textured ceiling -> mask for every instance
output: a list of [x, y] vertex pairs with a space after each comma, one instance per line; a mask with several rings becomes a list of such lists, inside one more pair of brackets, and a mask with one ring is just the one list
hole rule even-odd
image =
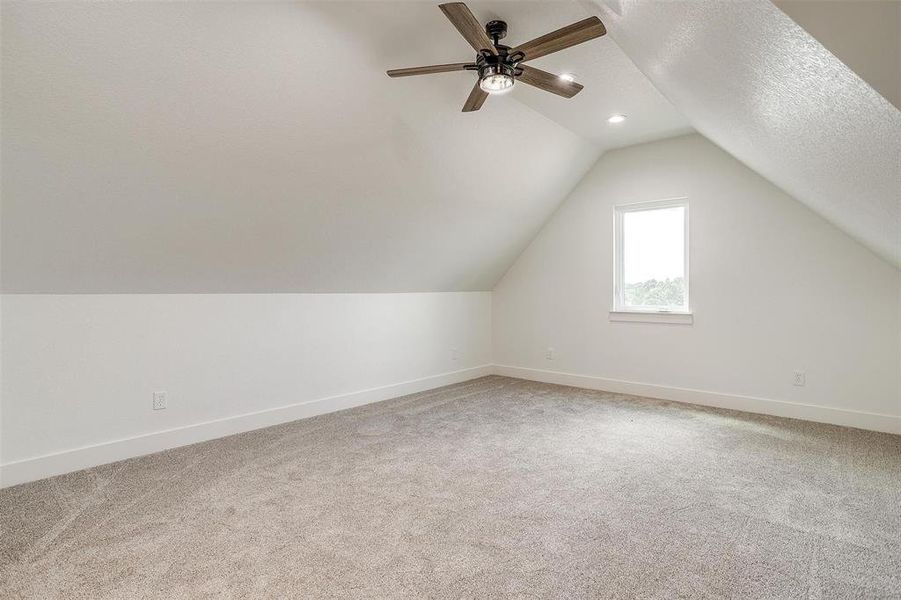
[[[897, 266], [901, 266], [901, 112], [769, 1], [717, 2], [650, 2], [635, 0], [586, 0], [585, 6], [593, 8], [607, 26], [610, 36], [698, 131]], [[766, 232], [761, 232], [761, 243], [765, 243]]]
[[[594, 41], [596, 54], [582, 52], [543, 61], [537, 66], [563, 66], [578, 73], [587, 90], [570, 101], [519, 86], [508, 96], [490, 99], [478, 114], [459, 112], [474, 80], [467, 72], [391, 80], [383, 72], [388, 68], [467, 60], [473, 53], [433, 3], [378, 2], [270, 3], [2, 3], [2, 283], [4, 292], [72, 293], [489, 290], [603, 149], [684, 131], [688, 126], [609, 38]], [[471, 3], [482, 21], [500, 15], [510, 22], [510, 41], [522, 41], [586, 16], [579, 3]], [[635, 117], [616, 129], [602, 120], [613, 110]]]
[[897, 0], [774, 0], [774, 4], [789, 16], [896, 107], [901, 108], [901, 3]]

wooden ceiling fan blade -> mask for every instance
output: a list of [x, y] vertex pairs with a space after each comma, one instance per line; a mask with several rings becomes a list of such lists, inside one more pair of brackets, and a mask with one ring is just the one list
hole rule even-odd
[[562, 28], [525, 43], [511, 50], [511, 54], [520, 50], [525, 56], [524, 61], [532, 60], [582, 43], [606, 34], [606, 30], [602, 22], [596, 17], [590, 17]]
[[453, 63], [446, 64], [407, 68], [388, 70], [386, 74], [390, 77], [400, 77], [429, 74], [449, 72], [466, 70], [467, 67], [475, 67], [474, 63]]
[[487, 98], [489, 94], [483, 90], [481, 88], [478, 81], [477, 81], [465, 103], [462, 112], [471, 112], [479, 110]]
[[466, 40], [477, 52], [484, 49], [490, 51], [497, 56], [497, 51], [492, 41], [488, 36], [484, 28], [474, 16], [465, 3], [459, 2], [440, 4], [439, 7], [446, 16]]
[[575, 82], [562, 79], [556, 75], [544, 71], [536, 68], [521, 64], [522, 74], [516, 78], [519, 81], [566, 98], [571, 98], [582, 90], [583, 86]]

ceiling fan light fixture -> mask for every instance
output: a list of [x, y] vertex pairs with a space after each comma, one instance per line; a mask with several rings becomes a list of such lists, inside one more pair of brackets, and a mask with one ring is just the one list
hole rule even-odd
[[511, 76], [504, 74], [495, 74], [484, 77], [480, 80], [480, 88], [484, 91], [490, 94], [501, 94], [510, 90], [514, 84], [514, 80]]
[[483, 67], [480, 74], [479, 87], [484, 91], [490, 94], [502, 94], [512, 89], [515, 81], [513, 75], [505, 66], [501, 65], [496, 66], [492, 65]]

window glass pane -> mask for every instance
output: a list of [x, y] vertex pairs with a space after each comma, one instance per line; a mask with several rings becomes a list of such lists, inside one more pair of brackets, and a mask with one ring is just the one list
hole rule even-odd
[[638, 211], [623, 212], [623, 276], [625, 306], [663, 308], [682, 308], [686, 306], [684, 274], [684, 206]]

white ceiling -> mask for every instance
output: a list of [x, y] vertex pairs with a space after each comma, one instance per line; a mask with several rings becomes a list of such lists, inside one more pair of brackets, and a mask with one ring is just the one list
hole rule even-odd
[[[896, 264], [901, 256], [901, 113], [768, 1], [686, 3], [602, 0], [593, 2], [470, 2], [479, 20], [507, 19], [510, 46], [598, 12], [611, 35], [535, 61], [535, 66], [554, 72], [573, 72], [586, 89], [570, 101], [521, 85], [469, 115], [459, 112], [475, 78], [467, 71], [390, 80], [385, 69], [467, 60], [473, 52], [432, 2], [210, 3], [2, 3], [2, 287], [5, 292], [93, 293], [126, 292], [433, 291], [490, 289], [603, 150], [686, 132], [692, 127]], [[605, 121], [611, 113], [626, 113], [629, 120], [615, 127]]]
[[[593, 0], [584, 4], [596, 10], [613, 38], [665, 96], [684, 114], [698, 131], [895, 265], [901, 266], [901, 112], [768, 0], [748, 0], [740, 2], [649, 2], [641, 0]], [[761, 243], [765, 243], [766, 231], [761, 231]]]
[[[586, 88], [569, 101], [525, 85], [516, 85], [511, 96], [605, 150], [693, 131], [687, 121], [657, 90], [608, 35], [590, 42], [540, 58], [529, 64], [555, 74], [570, 73]], [[594, 14], [576, 2], [533, 2], [504, 0], [491, 2], [468, 2], [474, 13], [483, 23], [497, 17], [508, 22], [508, 35], [502, 43], [514, 46]], [[629, 120], [621, 125], [611, 125], [606, 119], [613, 114], [627, 114]], [[465, 47], [462, 56], [457, 49], [441, 56], [466, 57]], [[456, 49], [466, 44], [456, 40]]]
[[897, 0], [773, 0], [777, 6], [896, 107], [901, 109], [901, 3]]
[[[688, 126], [609, 38], [536, 62], [536, 66], [573, 70], [587, 89], [571, 101], [520, 86], [508, 96], [490, 99], [479, 113], [460, 113], [475, 76], [465, 72], [389, 80], [385, 69], [466, 60], [473, 53], [433, 3], [376, 2], [274, 3], [2, 3], [2, 285], [5, 292], [79, 293], [489, 290], [603, 149], [685, 131]], [[586, 16], [575, 2], [471, 3], [480, 20], [501, 16], [510, 22], [510, 42], [523, 41]], [[618, 128], [605, 123], [611, 112], [626, 112], [631, 119]]]

